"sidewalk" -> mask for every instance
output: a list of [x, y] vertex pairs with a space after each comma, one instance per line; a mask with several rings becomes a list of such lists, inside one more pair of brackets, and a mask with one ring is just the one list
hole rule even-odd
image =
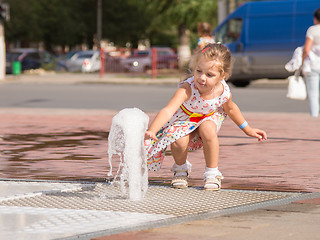
[[176, 84], [180, 81], [180, 77], [161, 77], [153, 79], [147, 75], [144, 76], [143, 74], [139, 75], [133, 74], [131, 75], [123, 73], [105, 73], [101, 78], [99, 74], [100, 73], [57, 73], [43, 72], [42, 74], [22, 74], [18, 76], [7, 75], [5, 81], [18, 81], [22, 83], [34, 82], [39, 83], [44, 83], [42, 82], [58, 84], [83, 83], [102, 83], [125, 84]]
[[[103, 110], [44, 109], [18, 109], [0, 109], [0, 129], [2, 141], [2, 164], [0, 168], [0, 177], [7, 178], [23, 178], [59, 180], [82, 179], [105, 179], [107, 169], [107, 134], [110, 127], [112, 118], [117, 113]], [[307, 114], [249, 113], [244, 113], [247, 120], [252, 126], [267, 130], [269, 140], [262, 143], [247, 137], [236, 127], [230, 119], [225, 120], [220, 132], [220, 162], [219, 167], [225, 177], [222, 188], [257, 190], [289, 191], [300, 192], [320, 192], [320, 187], [319, 142], [319, 136], [320, 128], [319, 119], [309, 117]], [[197, 151], [189, 154], [193, 167], [191, 175], [195, 185], [201, 185], [204, 163], [202, 151]], [[170, 170], [173, 163], [172, 157], [168, 155], [160, 172], [149, 172], [150, 179], [159, 182], [165, 182], [173, 176]], [[154, 113], [150, 113], [150, 117], [154, 117]]]
[[[223, 182], [223, 189], [251, 190], [257, 193], [264, 191], [313, 193], [313, 203], [301, 202], [263, 208], [239, 214], [229, 214], [219, 217], [215, 216], [206, 220], [194, 221], [176, 225], [171, 225], [161, 228], [154, 227], [150, 230], [118, 234], [100, 239], [206, 239], [270, 239], [270, 227], [275, 239], [317, 239], [318, 225], [317, 220], [320, 214], [319, 201], [320, 186], [319, 171], [319, 121], [304, 114], [244, 113], [248, 122], [257, 127], [265, 129], [269, 135], [268, 141], [259, 144], [255, 139], [246, 138], [229, 119], [225, 121], [220, 133], [221, 150], [220, 155], [220, 169], [226, 178]], [[103, 183], [107, 172], [107, 135], [114, 112], [99, 110], [37, 109], [0, 109], [1, 155], [0, 178], [66, 180], [84, 180]], [[191, 186], [202, 186], [203, 156], [201, 150], [190, 154], [190, 161], [193, 165], [191, 176]], [[149, 172], [150, 184], [167, 185], [172, 174], [169, 170], [173, 162], [170, 156], [165, 161], [162, 170], [157, 173]], [[150, 117], [155, 115], [151, 112]]]
[[[101, 233], [96, 239], [150, 239], [199, 240], [218, 239], [222, 240], [243, 239], [320, 239], [318, 232], [318, 220], [320, 216], [320, 171], [319, 158], [320, 128], [319, 119], [311, 118], [307, 114], [275, 113], [243, 113], [250, 125], [267, 130], [269, 140], [262, 143], [247, 137], [227, 118], [220, 131], [220, 162], [219, 167], [225, 178], [222, 185], [223, 190], [219, 193], [226, 202], [237, 200], [242, 201], [239, 206], [252, 206], [248, 198], [242, 198], [243, 193], [258, 197], [266, 191], [270, 194], [294, 194], [298, 198], [290, 198], [285, 202], [275, 202], [267, 206], [256, 204], [254, 208], [245, 210], [237, 210], [233, 205], [217, 211], [216, 214], [201, 215], [166, 224], [162, 224], [167, 215], [128, 215], [130, 211], [121, 210], [116, 216], [114, 212], [99, 212], [97, 204], [94, 209], [98, 212], [81, 212], [77, 206], [83, 202], [87, 204], [91, 198], [90, 185], [79, 191], [80, 180], [99, 186], [106, 180], [108, 162], [107, 153], [107, 135], [111, 125], [111, 119], [117, 112], [101, 110], [47, 109], [1, 109], [0, 110], [0, 179], [16, 179], [8, 182], [14, 185], [19, 183], [19, 179], [48, 180], [72, 180], [74, 184], [70, 187], [57, 182], [59, 191], [67, 189], [66, 196], [46, 183], [34, 182], [35, 188], [42, 187], [40, 196], [32, 187], [27, 198], [19, 196], [12, 209], [21, 209], [26, 213], [19, 218], [15, 215], [6, 215], [8, 196], [18, 197], [13, 191], [6, 197], [5, 202], [0, 201], [0, 218], [4, 221], [5, 216], [8, 221], [3, 227], [17, 235], [22, 220], [27, 227], [40, 221], [50, 224], [44, 213], [56, 208], [48, 207], [42, 211], [38, 204], [45, 204], [52, 197], [56, 198], [57, 204], [63, 205], [60, 195], [65, 196], [64, 201], [69, 200], [75, 204], [68, 207], [75, 213], [64, 210], [59, 210], [53, 222], [63, 221], [63, 215], [71, 219], [77, 219], [82, 216], [87, 222], [97, 218], [102, 222], [117, 216], [115, 223], [121, 226], [125, 219], [134, 219], [141, 224], [150, 217], [158, 218], [158, 225], [143, 227], [138, 231], [109, 235]], [[190, 154], [189, 160], [193, 165], [190, 191], [202, 186], [202, 179], [204, 160], [201, 150]], [[149, 172], [150, 194], [155, 185], [167, 186], [172, 175], [170, 171], [173, 161], [169, 155], [158, 173]], [[186, 200], [188, 208], [195, 209], [195, 201], [188, 200], [189, 192], [176, 191], [172, 193]], [[38, 199], [31, 208], [22, 207], [24, 200], [31, 204], [28, 197]], [[42, 219], [30, 217], [36, 208]], [[178, 207], [173, 209], [173, 215], [181, 213]], [[171, 192], [170, 188], [165, 188], [164, 193]], [[80, 80], [69, 77], [70, 82]], [[87, 223], [81, 220], [80, 228]], [[261, 198], [262, 203], [271, 201]], [[204, 194], [201, 189], [195, 194]], [[35, 80], [24, 78], [24, 82]], [[53, 76], [51, 81], [59, 81]], [[210, 204], [216, 205], [214, 198]], [[136, 230], [129, 226], [126, 230]], [[148, 113], [151, 118], [156, 114]], [[3, 181], [0, 186], [3, 191]], [[24, 192], [27, 187], [21, 187]], [[37, 81], [42, 81], [40, 76]], [[202, 212], [205, 208], [200, 207]]]
[[[42, 74], [24, 74], [17, 76], [7, 75], [5, 81], [0, 81], [0, 85], [3, 82], [18, 81], [21, 83], [35, 82], [40, 83], [69, 84], [76, 83], [88, 83], [121, 84], [153, 84], [160, 85], [169, 84], [176, 85], [182, 80], [186, 77], [182, 74], [176, 76], [168, 77], [163, 77], [161, 76], [153, 79], [150, 75], [125, 74], [117, 73], [105, 73], [102, 77], [97, 73], [51, 73], [45, 72]], [[260, 79], [251, 83], [251, 86], [265, 86], [279, 88], [286, 88], [288, 84], [288, 80], [282, 79], [276, 80]]]

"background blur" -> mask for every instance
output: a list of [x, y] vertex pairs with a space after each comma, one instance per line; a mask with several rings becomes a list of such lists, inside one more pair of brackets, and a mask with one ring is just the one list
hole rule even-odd
[[[12, 62], [20, 61], [22, 65], [22, 71], [40, 68], [57, 71], [81, 71], [85, 72], [96, 71], [101, 67], [94, 63], [94, 58], [101, 57], [93, 52], [76, 55], [79, 51], [98, 50], [102, 47], [106, 61], [107, 71], [118, 72], [133, 70], [125, 66], [129, 63], [122, 61], [129, 56], [138, 57], [152, 54], [144, 51], [154, 46], [166, 48], [157, 50], [158, 58], [164, 55], [162, 59], [158, 59], [158, 68], [176, 69], [179, 65], [177, 61], [183, 56], [189, 57], [197, 41], [197, 23], [204, 21], [209, 22], [213, 28], [238, 6], [247, 1], [241, 0], [222, 0], [218, 1], [206, 0], [171, 1], [167, 0], [119, 0], [115, 1], [105, 0], [1, 0], [1, 4], [7, 4], [9, 8], [6, 21], [2, 21], [4, 28], [4, 35], [6, 50], [6, 74], [12, 74]], [[77, 65], [77, 60], [70, 63], [71, 57], [83, 59], [85, 54], [87, 58], [92, 58], [91, 62], [88, 62], [86, 68]], [[150, 64], [137, 62], [141, 65], [137, 72], [150, 70]], [[137, 64], [136, 58], [128, 62]]]

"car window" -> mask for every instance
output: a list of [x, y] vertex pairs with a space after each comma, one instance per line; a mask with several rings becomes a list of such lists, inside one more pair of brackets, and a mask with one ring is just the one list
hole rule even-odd
[[30, 52], [32, 53], [28, 53], [27, 56], [29, 58], [37, 60], [40, 60], [40, 54], [37, 52]]
[[149, 55], [149, 51], [137, 51], [136, 50], [135, 55], [140, 57], [141, 56], [148, 56]]
[[79, 53], [77, 57], [79, 59], [91, 58], [93, 55], [93, 53]]
[[226, 43], [232, 43], [238, 40], [241, 34], [242, 26], [242, 19], [231, 19], [223, 25], [215, 35], [215, 38], [217, 42]]
[[17, 53], [6, 53], [6, 60], [9, 61], [17, 61], [19, 56], [19, 54]]
[[67, 53], [64, 57], [64, 59], [69, 59], [74, 56], [77, 52], [78, 51], [71, 51]]

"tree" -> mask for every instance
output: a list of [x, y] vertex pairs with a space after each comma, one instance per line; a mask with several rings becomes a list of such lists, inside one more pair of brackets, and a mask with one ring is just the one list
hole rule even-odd
[[154, 17], [150, 26], [149, 32], [157, 28], [168, 28], [170, 29], [174, 26], [176, 29], [178, 37], [178, 46], [179, 64], [181, 68], [189, 59], [191, 54], [190, 47], [190, 30], [195, 29], [198, 22], [203, 21], [207, 21], [214, 25], [216, 24], [217, 16], [217, 1], [211, 0], [143, 0], [140, 6], [146, 8]]
[[92, 46], [92, 41], [94, 30], [88, 23], [94, 19], [90, 14], [86, 14], [86, 12], [95, 11], [94, 5], [94, 1], [88, 1], [80, 0], [76, 1], [70, 0], [38, 0], [38, 2], [35, 6], [37, 13], [41, 35], [41, 40], [44, 44], [47, 50], [51, 50], [54, 45], [64, 46], [69, 46], [71, 47], [82, 43], [86, 43]]
[[[11, 16], [10, 21], [6, 23], [6, 40], [9, 42], [14, 42], [18, 40], [21, 42], [24, 47], [24, 43], [37, 42], [44, 42], [46, 50], [51, 50], [54, 45], [68, 46], [72, 46], [83, 43], [85, 40], [87, 35], [87, 29], [91, 29], [86, 22], [88, 22], [86, 18], [84, 18], [82, 12], [87, 12], [89, 7], [83, 5], [89, 1], [87, 0], [79, 0], [75, 1], [71, 0], [66, 0], [62, 1], [58, 0], [9, 0]], [[94, 0], [90, 1], [94, 4]]]
[[[85, 43], [92, 49], [94, 37], [97, 29], [96, 25], [97, 23], [96, 17], [97, 11], [97, 0], [7, 0], [11, 9], [11, 18], [10, 22], [6, 23], [6, 40], [10, 42], [14, 42], [18, 40], [23, 43], [36, 42], [43, 42], [47, 50], [51, 50], [53, 46], [58, 45], [71, 47], [80, 44]], [[131, 42], [135, 47], [141, 38], [145, 38], [145, 33], [150, 21], [149, 15], [143, 10], [137, 6], [134, 1], [126, 0], [102, 0], [103, 14], [103, 26], [102, 37], [114, 42], [117, 45], [124, 46], [127, 42]]]
[[108, 39], [118, 45], [123, 46], [128, 42], [132, 43], [133, 47], [137, 47], [138, 41], [146, 37], [146, 31], [151, 21], [151, 16], [143, 9], [138, 7], [136, 1], [124, 0], [103, 0], [103, 37]]
[[6, 41], [15, 41], [19, 40], [23, 43], [26, 42], [35, 41], [39, 39], [41, 34], [38, 26], [37, 15], [33, 6], [38, 0], [30, 0], [26, 1], [16, 0], [10, 0], [9, 5], [10, 3], [10, 21], [5, 23], [6, 30], [5, 35], [6, 33]]

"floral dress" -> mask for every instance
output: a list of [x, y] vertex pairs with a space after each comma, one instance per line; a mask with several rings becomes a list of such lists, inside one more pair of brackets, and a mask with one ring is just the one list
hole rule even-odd
[[[192, 92], [191, 98], [184, 102], [169, 121], [164, 125], [156, 135], [158, 140], [149, 139], [145, 141], [145, 145], [147, 152], [147, 159], [148, 169], [154, 171], [158, 171], [160, 168], [165, 155], [165, 151], [168, 146], [180, 138], [187, 135], [196, 130], [201, 123], [208, 120], [215, 122], [218, 131], [227, 115], [224, 111], [222, 105], [228, 101], [230, 97], [230, 90], [224, 79], [222, 82], [224, 89], [223, 93], [219, 97], [205, 101], [201, 96], [194, 82], [194, 78], [192, 77], [184, 82], [188, 82], [191, 88]], [[202, 147], [202, 140], [196, 135], [189, 143], [188, 147], [191, 152]]]

